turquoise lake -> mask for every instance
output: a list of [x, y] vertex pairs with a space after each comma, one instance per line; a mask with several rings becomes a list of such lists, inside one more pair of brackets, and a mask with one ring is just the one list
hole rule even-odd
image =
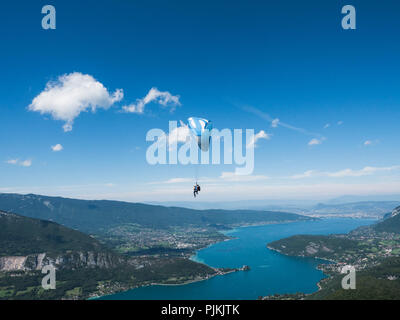
[[161, 299], [182, 300], [200, 299], [205, 300], [214, 299], [253, 300], [263, 295], [278, 293], [291, 293], [300, 292], [309, 293], [317, 291], [317, 282], [326, 276], [315, 267], [323, 261], [309, 258], [286, 257], [265, 247], [267, 243], [293, 235], [300, 234], [321, 234], [346, 233], [360, 226], [372, 224], [375, 220], [359, 219], [332, 218], [313, 221], [246, 227], [238, 228], [224, 233], [235, 239], [218, 243], [198, 251], [192, 259], [214, 267], [240, 267], [246, 264], [250, 266], [251, 270], [246, 272], [242, 271], [221, 276], [217, 276], [210, 279], [185, 285], [165, 286], [160, 285], [143, 287], [112, 295], [106, 296], [99, 299], [126, 300], [157, 300]]

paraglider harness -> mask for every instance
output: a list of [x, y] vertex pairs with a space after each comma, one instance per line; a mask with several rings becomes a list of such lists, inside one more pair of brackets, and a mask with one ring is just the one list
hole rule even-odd
[[196, 197], [198, 193], [199, 191], [200, 193], [201, 188], [200, 187], [197, 183], [196, 181], [196, 185], [194, 187], [194, 197]]

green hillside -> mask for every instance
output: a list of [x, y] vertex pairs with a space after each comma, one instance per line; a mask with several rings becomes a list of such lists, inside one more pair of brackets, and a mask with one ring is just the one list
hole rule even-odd
[[397, 207], [397, 208], [393, 210], [391, 214], [384, 220], [380, 222], [373, 226], [374, 230], [378, 232], [383, 232], [400, 233], [400, 207]]
[[0, 252], [0, 256], [10, 256], [8, 255], [21, 256], [45, 252], [50, 254], [60, 254], [69, 251], [92, 251], [105, 250], [98, 241], [89, 236], [82, 233], [49, 221], [34, 219], [0, 211], [0, 241], [1, 247]]
[[[134, 258], [120, 255], [106, 248], [95, 239], [78, 231], [70, 229], [53, 222], [20, 216], [15, 214], [0, 211], [0, 300], [5, 299], [84, 299], [94, 295], [102, 295], [153, 283], [174, 284], [203, 279], [214, 275], [224, 270], [217, 270], [202, 264], [184, 258], [154, 257], [140, 257]], [[46, 257], [42, 266], [53, 262], [57, 269], [57, 281], [55, 290], [43, 290], [41, 283], [43, 276], [40, 270], [38, 255], [43, 253]], [[22, 268], [10, 269], [10, 265], [18, 257], [25, 258]]]
[[344, 290], [341, 286], [341, 281], [344, 275], [336, 275], [326, 281], [324, 289], [317, 292], [306, 297], [309, 300], [318, 300], [322, 299], [333, 300], [398, 300], [400, 297], [400, 257], [393, 257], [389, 258], [386, 258], [380, 265], [357, 272], [356, 279], [356, 290]]
[[347, 238], [321, 235], [297, 235], [282, 239], [269, 243], [267, 247], [278, 251], [285, 255], [296, 256], [315, 257], [333, 259], [336, 257], [348, 252], [360, 250], [363, 248], [358, 241], [352, 240]]

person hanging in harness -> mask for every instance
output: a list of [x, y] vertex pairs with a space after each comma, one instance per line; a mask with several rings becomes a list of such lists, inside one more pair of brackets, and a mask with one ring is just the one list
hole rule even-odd
[[193, 190], [194, 194], [194, 198], [195, 197], [199, 194], [197, 193], [200, 192], [201, 188], [200, 187], [197, 183], [196, 181], [196, 185], [194, 187], [194, 192]]

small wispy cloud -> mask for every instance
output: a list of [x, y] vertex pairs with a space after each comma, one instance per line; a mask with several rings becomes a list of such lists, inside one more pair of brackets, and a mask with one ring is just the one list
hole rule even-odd
[[52, 151], [54, 152], [58, 152], [63, 150], [63, 146], [61, 144], [57, 144], [53, 146], [51, 146]]
[[117, 186], [113, 183], [107, 183], [105, 184], [104, 185], [104, 186], [109, 187], [111, 188]]
[[222, 172], [220, 179], [231, 182], [251, 182], [256, 181], [265, 180], [269, 179], [269, 177], [264, 175], [241, 175], [237, 174], [234, 172]]
[[26, 160], [22, 160], [22, 161], [18, 159], [10, 159], [5, 162], [11, 165], [18, 165], [24, 167], [30, 167], [32, 164], [32, 160], [28, 159]]
[[365, 146], [371, 146], [375, 145], [379, 143], [379, 140], [375, 139], [376, 140], [367, 140], [362, 144]]
[[173, 95], [167, 91], [161, 92], [157, 88], [153, 87], [149, 91], [145, 97], [141, 99], [137, 99], [136, 102], [122, 107], [123, 110], [128, 113], [134, 113], [143, 114], [145, 109], [146, 105], [153, 102], [157, 103], [165, 107], [169, 106], [172, 112], [176, 107], [181, 105], [180, 100], [179, 102], [180, 96], [178, 95]]
[[249, 143], [248, 143], [246, 147], [248, 148], [257, 147], [256, 143], [261, 139], [269, 140], [271, 138], [271, 134], [266, 133], [264, 130], [260, 130], [259, 132], [254, 135]]
[[21, 162], [20, 165], [24, 167], [30, 167], [32, 164], [32, 160], [25, 160]]
[[277, 118], [271, 121], [271, 127], [276, 128], [278, 127], [280, 120]]
[[372, 144], [372, 141], [370, 140], [368, 140], [364, 142], [364, 145], [367, 146]]
[[322, 144], [322, 142], [326, 139], [321, 138], [321, 139], [314, 138], [312, 139], [308, 142], [309, 147], [310, 146], [318, 145]]
[[293, 179], [298, 179], [307, 178], [315, 176], [318, 172], [319, 171], [311, 170], [307, 170], [309, 171], [305, 171], [304, 173], [292, 175], [290, 178]]
[[318, 137], [322, 139], [323, 135], [320, 134], [315, 132], [311, 132], [305, 129], [293, 126], [284, 122], [283, 122], [277, 118], [273, 118], [268, 114], [258, 109], [251, 106], [246, 106], [241, 108], [247, 112], [252, 113], [265, 120], [269, 122], [270, 122], [272, 127], [276, 126], [276, 127], [280, 126], [286, 128], [290, 130], [296, 131], [305, 135], [313, 136]]
[[343, 124], [345, 122], [341, 120], [337, 122], [337, 126], [338, 124], [339, 126]]
[[168, 184], [185, 183], [191, 182], [194, 180], [190, 178], [173, 178], [171, 179], [170, 179], [164, 182], [164, 183]]
[[[234, 182], [253, 182], [266, 180], [271, 178], [265, 175], [241, 175], [234, 172], [222, 172], [219, 177], [201, 177], [197, 180], [202, 183], [222, 184]], [[181, 177], [175, 177], [170, 179], [162, 181], [151, 182], [147, 183], [151, 185], [158, 184], [186, 184], [195, 182], [193, 178]]]
[[323, 172], [316, 170], [308, 170], [303, 173], [294, 175], [289, 178], [295, 179], [299, 179], [315, 177], [329, 177], [333, 178], [354, 177], [358, 177], [372, 175], [376, 173], [385, 172], [390, 172], [396, 170], [400, 170], [400, 165], [394, 165], [396, 166], [384, 167], [375, 167], [367, 166], [359, 170], [345, 169], [333, 172]]
[[328, 123], [326, 124], [325, 124], [323, 128], [326, 129], [330, 127], [331, 125], [332, 124]]
[[167, 180], [161, 181], [156, 181], [148, 182], [149, 185], [169, 184], [182, 184], [193, 183], [194, 179], [193, 178], [175, 177], [176, 178], [171, 178]]

